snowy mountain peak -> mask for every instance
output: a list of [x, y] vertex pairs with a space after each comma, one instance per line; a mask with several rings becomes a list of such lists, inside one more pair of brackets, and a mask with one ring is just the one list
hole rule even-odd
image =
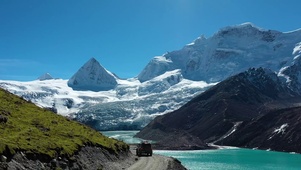
[[205, 35], [202, 35], [199, 37], [191, 43], [190, 43], [185, 46], [192, 46], [196, 44], [202, 44], [202, 42], [206, 42], [206, 38]]
[[142, 82], [144, 82], [153, 78], [157, 76], [155, 75], [160, 75], [164, 74], [167, 70], [170, 70], [169, 66], [172, 62], [172, 61], [166, 58], [165, 55], [163, 56], [157, 56], [153, 58], [142, 72], [138, 75], [138, 79]]
[[232, 75], [242, 72], [251, 67], [264, 67], [276, 71], [285, 66], [293, 61], [292, 53], [294, 48], [295, 53], [297, 53], [299, 48], [294, 46], [301, 41], [301, 31], [296, 31], [287, 33], [283, 33], [278, 31], [262, 29], [250, 23], [245, 23], [238, 25], [230, 26], [223, 28], [211, 37], [207, 38], [203, 36], [199, 37], [192, 43], [188, 44], [181, 49], [167, 53], [161, 56], [167, 60], [158, 60], [158, 58], [154, 58], [144, 69], [137, 78], [142, 82], [146, 81], [161, 75], [168, 71], [180, 69], [182, 74], [185, 79], [194, 80], [201, 80], [212, 83], [221, 81]]
[[117, 84], [117, 78], [110, 72], [100, 65], [98, 61], [94, 58], [92, 58], [82, 66], [71, 78], [68, 82], [68, 86], [73, 88], [75, 90], [83, 90], [100, 91], [114, 89]]
[[217, 32], [215, 36], [223, 36], [242, 37], [252, 37], [256, 38], [256, 37], [260, 38], [265, 41], [272, 42], [277, 35], [280, 34], [281, 34], [281, 32], [272, 30], [268, 30], [261, 28], [258, 27], [251, 23], [243, 23], [243, 24], [231, 26], [226, 27]]
[[99, 63], [93, 56], [91, 59], [90, 58], [86, 64], [89, 63], [93, 64], [94, 63]]
[[44, 74], [39, 77], [38, 76], [38, 80], [42, 81], [46, 80], [50, 80], [54, 78], [48, 73], [46, 73]]
[[228, 28], [229, 30], [229, 28], [234, 29], [232, 28], [243, 29], [250, 29], [265, 30], [263, 29], [259, 27], [258, 27], [252, 23], [250, 22], [246, 22], [241, 24], [225, 27], [224, 29]]
[[251, 23], [247, 22], [249, 23], [245, 23], [237, 25], [228, 26], [220, 29], [217, 33], [218, 34], [223, 33], [227, 33], [231, 31], [247, 31], [254, 30], [252, 31], [264, 30], [260, 28]]

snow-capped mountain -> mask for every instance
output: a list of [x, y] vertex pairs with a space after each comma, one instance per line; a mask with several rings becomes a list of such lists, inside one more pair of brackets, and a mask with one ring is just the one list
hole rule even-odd
[[39, 77], [38, 76], [38, 80], [40, 80], [40, 81], [53, 79], [53, 77], [48, 73], [46, 73], [44, 74]]
[[208, 82], [218, 82], [230, 76], [246, 70], [251, 67], [260, 67], [269, 68], [275, 71], [280, 71], [278, 70], [293, 61], [292, 53], [296, 43], [301, 42], [301, 30], [284, 33], [271, 30], [265, 30], [257, 27], [250, 23], [245, 23], [245, 24], [227, 27], [222, 29], [208, 39], [202, 36], [197, 39], [192, 43], [185, 46], [183, 49], [167, 53], [162, 56], [156, 57], [149, 62], [149, 63], [139, 75], [138, 79], [143, 82], [151, 79], [168, 71], [176, 69], [180, 69], [184, 78], [192, 80], [202, 80]]
[[223, 28], [211, 37], [209, 39], [202, 36], [179, 50], [167, 53], [162, 56], [154, 57], [141, 73], [137, 77], [124, 80], [120, 79], [100, 65], [96, 59], [92, 58], [86, 63], [68, 80], [55, 79], [40, 81], [23, 82], [13, 81], [0, 81], [0, 87], [4, 88], [35, 103], [39, 106], [49, 108], [63, 115], [72, 117], [80, 121], [91, 125], [98, 129], [104, 130], [113, 129], [137, 129], [144, 126], [157, 115], [161, 115], [179, 108], [194, 97], [220, 81], [225, 79], [230, 76], [246, 70], [251, 67], [261, 67], [268, 68], [277, 73], [284, 83], [288, 84], [290, 88], [301, 93], [301, 73], [299, 57], [300, 54], [301, 30], [283, 33], [281, 32], [261, 29], [249, 23], [240, 25]]
[[91, 58], [88, 62], [83, 65], [71, 78], [68, 82], [68, 86], [73, 88], [75, 90], [87, 90], [96, 91], [109, 90], [114, 88], [117, 84], [116, 77], [110, 72], [100, 65], [98, 61], [94, 58]]
[[125, 130], [134, 129], [141, 129], [155, 117], [172, 111], [180, 107], [187, 102], [194, 96], [201, 93], [215, 84], [208, 84], [202, 81], [193, 81], [185, 79], [180, 79], [177, 71], [172, 71], [160, 76], [160, 78], [141, 83], [136, 79], [119, 81], [119, 84], [114, 91], [110, 91], [113, 93], [115, 92], [116, 98], [111, 98], [111, 101], [105, 102], [98, 102], [92, 105], [88, 105], [84, 107], [77, 113], [73, 117], [78, 120], [95, 128], [101, 130], [112, 130], [121, 129]]

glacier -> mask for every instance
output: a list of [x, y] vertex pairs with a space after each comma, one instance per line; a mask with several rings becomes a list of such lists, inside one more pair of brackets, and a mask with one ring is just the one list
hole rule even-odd
[[193, 81], [181, 78], [179, 70], [168, 72], [154, 80], [141, 83], [137, 78], [132, 78], [125, 80], [117, 79], [117, 84], [115, 88], [111, 90], [101, 91], [81, 90], [75, 90], [68, 86], [68, 80], [58, 79], [46, 80], [42, 81], [38, 80], [26, 82], [0, 80], [0, 87], [5, 89], [34, 103], [41, 107], [50, 109], [64, 116], [75, 119], [92, 126], [96, 129], [101, 130], [128, 129], [139, 129], [143, 127], [155, 117], [177, 109], [188, 101], [194, 96], [204, 91], [216, 83], [207, 83], [203, 81]]

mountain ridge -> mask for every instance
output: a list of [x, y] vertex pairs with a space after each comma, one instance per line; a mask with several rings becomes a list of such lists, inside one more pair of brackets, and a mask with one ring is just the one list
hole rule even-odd
[[[262, 67], [277, 73], [278, 78], [292, 90], [301, 94], [301, 82], [299, 65], [300, 61], [300, 54], [301, 30], [284, 33], [259, 28], [249, 23], [227, 27], [216, 32], [212, 37], [206, 38], [202, 36], [198, 38], [192, 43], [188, 44], [181, 49], [167, 53], [161, 56], [154, 57], [137, 78], [124, 79], [120, 79], [100, 65], [98, 61], [93, 61], [97, 69], [85, 70], [86, 66], [83, 70], [77, 77], [81, 86], [74, 85], [74, 81], [57, 79], [51, 80], [26, 82], [8, 81], [0, 81], [0, 86], [28, 100], [32, 101], [41, 107], [48, 108], [61, 114], [75, 119], [88, 124], [98, 130], [135, 129], [140, 129], [156, 116], [162, 115], [177, 109], [199, 94], [203, 92], [210, 87], [232, 75], [234, 75], [244, 71], [251, 67], [257, 68]], [[110, 77], [108, 79], [97, 83], [98, 75], [102, 78]], [[94, 72], [94, 80], [90, 79], [90, 72]], [[86, 64], [90, 66], [94, 64]]]
[[[240, 25], [226, 27], [215, 33], [212, 37], [206, 38], [202, 36], [191, 43], [185, 46], [180, 50], [174, 51], [155, 58], [151, 60], [138, 76], [138, 79], [143, 82], [173, 69], [181, 69], [182, 71], [183, 77], [192, 80], [202, 80], [208, 82], [218, 82], [230, 76], [246, 70], [251, 67], [266, 67], [272, 69], [273, 71], [277, 71], [287, 63], [292, 62], [291, 51], [300, 40], [297, 35], [301, 34], [300, 29], [293, 32], [285, 33], [269, 30], [260, 29], [249, 23]], [[256, 59], [257, 63], [254, 62]]]

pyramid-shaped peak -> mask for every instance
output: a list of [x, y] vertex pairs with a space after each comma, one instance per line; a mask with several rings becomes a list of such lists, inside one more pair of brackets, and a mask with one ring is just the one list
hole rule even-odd
[[104, 69], [103, 65], [102, 67], [101, 65], [96, 59], [92, 57], [92, 58], [87, 61], [82, 67], [84, 67], [86, 69], [92, 69], [92, 71], [95, 66], [97, 68], [100, 67]]
[[91, 57], [89, 61], [88, 59], [88, 62], [94, 62], [92, 63], [96, 62], [99, 63], [93, 56], [92, 59]]
[[86, 62], [71, 78], [68, 82], [68, 86], [69, 86], [76, 90], [87, 90], [96, 91], [109, 90], [114, 88], [117, 84], [116, 77], [102, 66], [100, 64], [95, 58], [92, 58]]
[[39, 79], [40, 81], [53, 79], [53, 77], [48, 73], [46, 73], [38, 77], [38, 81]]

